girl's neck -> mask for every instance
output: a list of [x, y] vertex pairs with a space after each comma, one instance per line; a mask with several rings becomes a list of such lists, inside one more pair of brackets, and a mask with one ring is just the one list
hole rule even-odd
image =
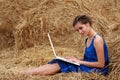
[[91, 27], [90, 30], [88, 34], [88, 38], [91, 39], [92, 39], [92, 37], [96, 34], [97, 34]]

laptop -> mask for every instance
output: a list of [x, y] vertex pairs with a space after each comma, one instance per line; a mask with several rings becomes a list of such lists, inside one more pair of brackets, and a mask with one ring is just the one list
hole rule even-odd
[[72, 62], [62, 57], [58, 56], [57, 55], [54, 48], [53, 44], [51, 40], [50, 34], [48, 32], [48, 36], [51, 47], [53, 51], [53, 53], [57, 60], [58, 59], [72, 64], [80, 66], [79, 65], [81, 64], [74, 62]]

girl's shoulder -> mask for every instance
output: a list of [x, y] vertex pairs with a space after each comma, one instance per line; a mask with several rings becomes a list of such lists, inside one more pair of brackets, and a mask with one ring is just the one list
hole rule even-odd
[[94, 39], [94, 44], [99, 44], [97, 43], [101, 44], [99, 43], [103, 44], [103, 39], [100, 35], [96, 35]]

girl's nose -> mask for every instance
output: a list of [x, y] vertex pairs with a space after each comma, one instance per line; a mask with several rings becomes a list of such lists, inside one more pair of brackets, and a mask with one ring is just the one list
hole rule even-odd
[[80, 29], [79, 31], [80, 35], [82, 32]]

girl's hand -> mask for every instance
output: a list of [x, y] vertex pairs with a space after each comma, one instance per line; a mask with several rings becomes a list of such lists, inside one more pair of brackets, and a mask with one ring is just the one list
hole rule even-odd
[[66, 59], [72, 62], [80, 63], [79, 62], [79, 60], [77, 58], [73, 57], [66, 57]]

